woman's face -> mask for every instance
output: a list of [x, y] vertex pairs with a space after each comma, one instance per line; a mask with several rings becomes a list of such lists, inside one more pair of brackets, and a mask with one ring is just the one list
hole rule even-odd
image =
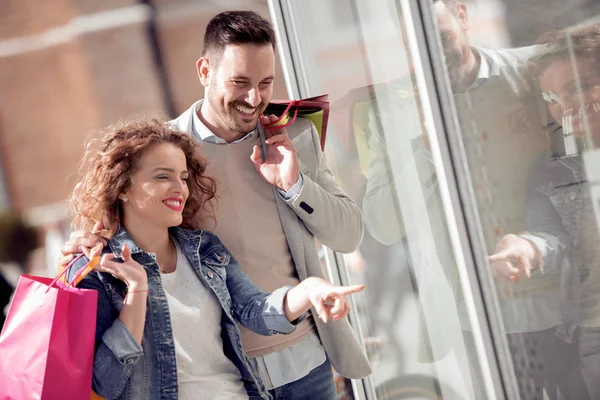
[[595, 66], [599, 64], [592, 59], [581, 59], [577, 61], [577, 69], [574, 68], [572, 62], [569, 58], [555, 60], [540, 74], [539, 83], [544, 98], [547, 102], [550, 113], [557, 122], [563, 126], [563, 132], [580, 137], [589, 132], [596, 146], [600, 145], [600, 76]]
[[188, 175], [186, 157], [180, 148], [172, 144], [162, 143], [153, 146], [146, 150], [138, 162], [137, 169], [133, 175], [131, 187], [120, 196], [122, 202], [124, 214], [124, 222], [131, 230], [131, 224], [140, 224], [148, 227], [152, 226], [166, 229], [173, 226], [179, 226], [182, 222], [182, 212], [189, 194], [187, 183]]

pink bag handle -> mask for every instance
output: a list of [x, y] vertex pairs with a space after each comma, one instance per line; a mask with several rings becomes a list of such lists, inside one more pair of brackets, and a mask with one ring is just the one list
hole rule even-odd
[[[284, 116], [288, 113], [292, 106], [300, 106], [302, 102], [299, 100], [291, 100], [286, 108], [279, 118], [276, 119], [276, 120], [266, 124], [263, 124], [264, 127], [268, 127], [273, 125], [276, 124], [281, 121]], [[298, 107], [296, 107], [292, 118], [286, 123], [282, 125], [277, 126], [276, 128], [283, 128], [292, 125], [295, 121], [297, 117], [298, 111]]]
[[[85, 255], [81, 253], [70, 262], [69, 263], [66, 268], [64, 268], [62, 272], [58, 274], [48, 287], [45, 293], [47, 293], [50, 288], [55, 286], [57, 281], [72, 267], [77, 260], [78, 260]], [[75, 282], [80, 275], [82, 274], [85, 269], [85, 266], [79, 270], [74, 277], [72, 281], [67, 283], [66, 288], [72, 287], [71, 286], [71, 282]]]

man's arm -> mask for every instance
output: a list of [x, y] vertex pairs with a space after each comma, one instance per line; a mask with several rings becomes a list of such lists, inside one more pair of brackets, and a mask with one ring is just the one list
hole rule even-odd
[[361, 242], [364, 234], [364, 221], [360, 208], [344, 191], [336, 181], [333, 173], [328, 166], [325, 155], [320, 149], [318, 134], [313, 124], [307, 121], [310, 126], [310, 130], [318, 162], [317, 169], [317, 175], [315, 181], [304, 173], [302, 187], [298, 195], [285, 201], [292, 208], [304, 223], [308, 230], [324, 244], [336, 251], [348, 253], [357, 249]]

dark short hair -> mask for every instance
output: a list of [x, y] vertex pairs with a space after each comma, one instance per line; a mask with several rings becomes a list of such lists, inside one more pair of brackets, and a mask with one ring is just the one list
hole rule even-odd
[[210, 20], [207, 26], [204, 38], [204, 46], [202, 55], [207, 58], [209, 54], [214, 58], [218, 59], [227, 45], [238, 44], [246, 44], [265, 45], [270, 44], [275, 50], [276, 42], [275, 33], [270, 22], [262, 17], [258, 13], [251, 11], [227, 11], [218, 14]]
[[454, 14], [456, 14], [456, 7], [459, 2], [458, 0], [434, 0], [434, 3], [440, 2], [445, 4], [446, 7]]

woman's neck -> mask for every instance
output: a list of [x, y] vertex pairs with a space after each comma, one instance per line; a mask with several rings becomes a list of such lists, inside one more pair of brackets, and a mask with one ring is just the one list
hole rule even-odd
[[164, 228], [157, 228], [150, 225], [148, 223], [140, 224], [125, 220], [123, 224], [130, 237], [136, 245], [146, 252], [155, 254], [159, 267], [162, 272], [173, 272], [176, 262], [176, 249], [174, 243], [170, 240], [168, 229]]

